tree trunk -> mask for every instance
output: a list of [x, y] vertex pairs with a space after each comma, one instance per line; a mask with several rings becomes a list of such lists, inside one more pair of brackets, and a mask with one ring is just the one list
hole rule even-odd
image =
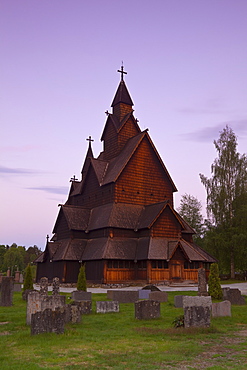
[[235, 279], [235, 270], [234, 255], [234, 251], [232, 247], [230, 258], [230, 269], [231, 279]]

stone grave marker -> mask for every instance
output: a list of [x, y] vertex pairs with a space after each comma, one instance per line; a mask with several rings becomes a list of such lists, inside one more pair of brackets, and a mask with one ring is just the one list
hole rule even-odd
[[34, 335], [42, 333], [51, 332], [55, 333], [60, 334], [64, 333], [65, 316], [65, 312], [64, 309], [58, 308], [54, 311], [50, 309], [46, 309], [43, 311], [39, 311], [31, 315], [31, 335]]
[[212, 312], [211, 310], [212, 317], [218, 317], [231, 316], [231, 302], [226, 300], [221, 302], [212, 303]]
[[199, 268], [198, 271], [198, 296], [208, 296], [207, 288], [206, 273], [205, 269], [203, 268]]
[[138, 290], [139, 295], [139, 299], [149, 299], [149, 295], [151, 292], [151, 290], [145, 289], [146, 290], [142, 289], [140, 290]]
[[78, 292], [77, 290], [72, 292], [72, 297], [71, 297], [73, 301], [88, 301], [92, 299], [92, 294], [91, 292], [79, 291]]
[[3, 275], [1, 284], [0, 301], [0, 306], [12, 306], [13, 302], [13, 290], [14, 284], [13, 277], [4, 277]]
[[168, 298], [168, 293], [163, 291], [151, 291], [149, 295], [149, 299], [152, 300], [157, 301], [161, 303], [162, 302], [167, 302]]
[[119, 312], [119, 303], [116, 301], [97, 301], [96, 304], [96, 313], [104, 313], [115, 312]]
[[227, 288], [223, 288], [222, 290], [223, 294], [223, 299], [226, 300], [230, 301], [232, 305], [244, 305], [246, 304], [245, 299], [241, 294], [241, 291], [238, 289]]
[[192, 296], [185, 296], [183, 300], [184, 316], [184, 326], [187, 327], [208, 327], [210, 326], [210, 322], [212, 302], [211, 297], [199, 296], [196, 297]]
[[91, 314], [92, 312], [92, 301], [90, 300], [88, 301], [75, 301], [70, 305], [76, 305], [78, 308], [81, 314]]
[[132, 303], [136, 302], [139, 298], [139, 294], [137, 290], [136, 291], [118, 290], [112, 290], [110, 295], [111, 295], [113, 301], [117, 301], [120, 303]]
[[185, 296], [183, 295], [178, 295], [174, 296], [174, 306], [177, 308], [183, 308], [183, 301]]
[[45, 297], [48, 293], [48, 278], [46, 277], [42, 277], [40, 280], [40, 293], [41, 295], [45, 295]]
[[160, 316], [160, 302], [155, 301], [151, 300], [143, 300], [135, 302], [135, 318], [141, 320], [145, 320], [159, 318]]

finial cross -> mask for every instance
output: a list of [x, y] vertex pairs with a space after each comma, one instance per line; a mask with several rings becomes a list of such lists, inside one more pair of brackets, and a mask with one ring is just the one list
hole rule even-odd
[[70, 179], [70, 182], [77, 181], [78, 180], [75, 175]]
[[90, 142], [90, 143], [94, 141], [91, 137], [90, 135], [89, 138], [85, 139]]
[[122, 63], [121, 70], [116, 71], [121, 73], [121, 81], [123, 81], [123, 75], [128, 73], [124, 71], [123, 61]]

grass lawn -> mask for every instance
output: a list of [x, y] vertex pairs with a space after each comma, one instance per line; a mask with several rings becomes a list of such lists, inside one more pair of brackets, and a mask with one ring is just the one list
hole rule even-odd
[[93, 294], [93, 313], [89, 315], [83, 315], [81, 324], [67, 324], [63, 335], [59, 335], [50, 333], [32, 336], [30, 334], [30, 327], [26, 325], [26, 304], [21, 297], [21, 293], [14, 293], [14, 303], [12, 307], [0, 307], [0, 369], [126, 369], [231, 369], [247, 369], [247, 306], [232, 306], [232, 317], [212, 319], [210, 328], [200, 329], [173, 328], [172, 321], [178, 316], [183, 314], [183, 309], [173, 308], [174, 296], [179, 294], [190, 295], [196, 295], [196, 292], [168, 292], [169, 301], [161, 304], [161, 318], [152, 320], [135, 320], [134, 315], [134, 304], [120, 304], [120, 313], [95, 314], [95, 301], [106, 300], [106, 294]]

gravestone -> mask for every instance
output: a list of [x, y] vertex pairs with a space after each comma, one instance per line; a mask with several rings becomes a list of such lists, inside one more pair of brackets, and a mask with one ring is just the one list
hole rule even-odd
[[76, 305], [78, 308], [81, 314], [91, 314], [92, 312], [92, 301], [90, 300], [88, 301], [75, 301], [71, 304], [74, 305]]
[[183, 301], [185, 296], [183, 295], [176, 295], [174, 298], [174, 306], [177, 308], [183, 308]]
[[141, 320], [145, 320], [159, 318], [160, 316], [160, 302], [155, 301], [151, 300], [143, 300], [135, 302], [135, 318]]
[[36, 291], [32, 290], [34, 291], [30, 291], [27, 297], [27, 305], [26, 320], [26, 324], [29, 325], [31, 324], [31, 318], [32, 314], [36, 313], [41, 311], [41, 297], [40, 292]]
[[97, 301], [96, 304], [96, 313], [104, 313], [115, 312], [119, 312], [119, 303], [116, 301]]
[[45, 295], [45, 297], [48, 293], [48, 278], [46, 277], [42, 277], [40, 280], [40, 293], [41, 295]]
[[14, 283], [14, 287], [13, 291], [16, 292], [21, 292], [22, 290], [21, 284], [19, 283]]
[[56, 308], [56, 310], [54, 311], [50, 309], [46, 309], [43, 311], [39, 311], [31, 315], [31, 335], [34, 335], [42, 333], [51, 332], [55, 333], [60, 334], [64, 333], [65, 316], [65, 312], [64, 309]]
[[212, 312], [211, 310], [212, 317], [218, 317], [231, 316], [231, 305], [230, 301], [225, 300], [225, 301], [214, 303], [212, 303]]
[[244, 305], [246, 304], [245, 299], [241, 294], [241, 291], [238, 289], [224, 288], [222, 289], [223, 295], [223, 299], [226, 300], [230, 301], [232, 305]]
[[157, 301], [161, 303], [162, 302], [167, 302], [168, 298], [168, 293], [163, 291], [151, 291], [149, 295], [149, 299], [152, 300]]
[[72, 294], [72, 300], [77, 301], [88, 301], [92, 299], [92, 294], [91, 292], [79, 291], [73, 291]]
[[13, 287], [14, 283], [13, 281], [13, 277], [2, 277], [0, 297], [0, 306], [12, 306], [13, 302]]
[[31, 320], [32, 314], [45, 311], [46, 309], [50, 309], [54, 311], [58, 308], [64, 308], [66, 304], [66, 296], [59, 295], [59, 279], [54, 277], [53, 282], [53, 291], [51, 296], [48, 295], [48, 279], [44, 276], [40, 281], [40, 291], [30, 291], [28, 295], [27, 304], [26, 322], [28, 326], [31, 324]]
[[111, 296], [113, 301], [117, 301], [120, 303], [132, 303], [136, 302], [139, 298], [139, 294], [137, 290], [136, 291], [118, 290], [112, 290], [111, 292]]
[[138, 290], [139, 295], [139, 299], [149, 299], [149, 295], [151, 292], [151, 290], [145, 289], [146, 290], [140, 289], [142, 290]]
[[209, 327], [210, 325], [210, 321], [212, 302], [211, 297], [199, 296], [195, 297], [191, 296], [185, 296], [183, 300], [184, 316], [184, 326], [187, 327]]
[[71, 322], [72, 323], [80, 323], [81, 321], [81, 311], [79, 306], [74, 304], [66, 304], [65, 308], [64, 306], [65, 314], [65, 323]]
[[160, 291], [160, 289], [154, 285], [152, 284], [150, 284], [145, 286], [141, 289], [145, 290], [148, 289], [146, 290], [156, 291]]
[[20, 281], [20, 271], [16, 271], [15, 274], [15, 278], [14, 279], [15, 283], [19, 283]]
[[208, 296], [207, 288], [206, 273], [205, 269], [203, 268], [199, 268], [198, 271], [198, 296]]
[[56, 278], [53, 278], [52, 291], [52, 295], [55, 296], [59, 296], [60, 288], [59, 282], [59, 278], [58, 277], [54, 277]]

